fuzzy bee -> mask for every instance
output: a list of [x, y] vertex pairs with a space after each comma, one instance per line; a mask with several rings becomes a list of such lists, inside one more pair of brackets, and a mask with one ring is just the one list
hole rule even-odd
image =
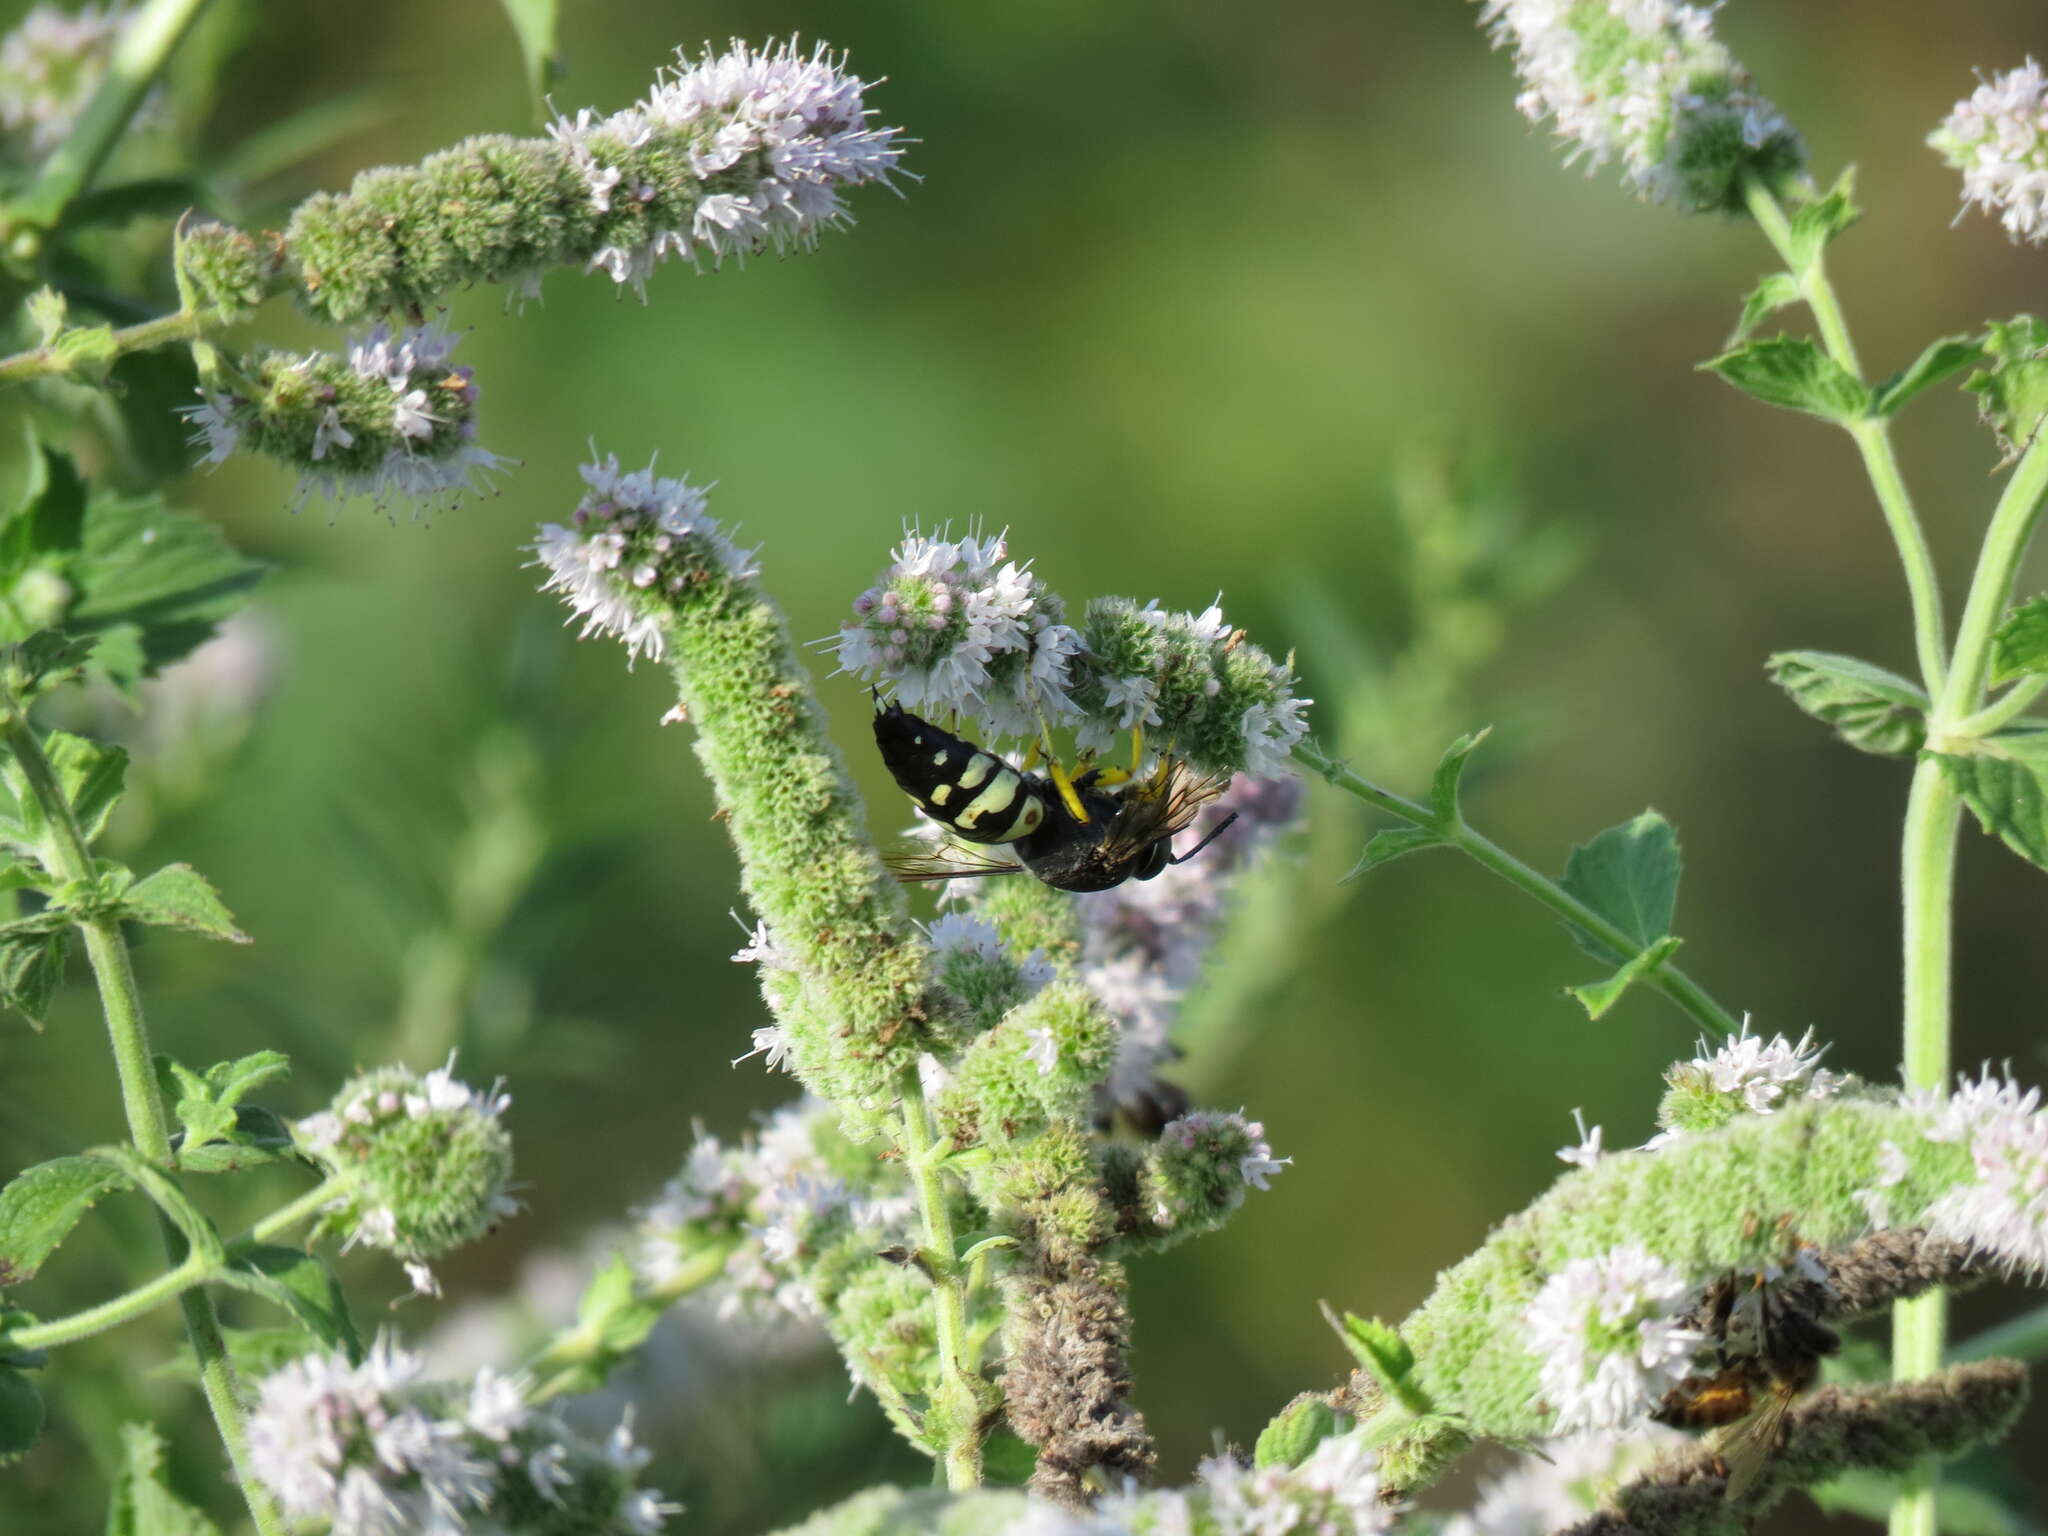
[[1151, 879], [1168, 867], [1190, 859], [1235, 820], [1234, 813], [1185, 854], [1175, 856], [1171, 839], [1190, 825], [1202, 807], [1223, 792], [1228, 780], [1200, 776], [1169, 756], [1149, 778], [1106, 787], [1099, 769], [1070, 780], [1027, 772], [890, 702], [878, 705], [874, 720], [875, 739], [886, 767], [921, 810], [966, 844], [1008, 845], [1019, 863], [910, 856], [890, 861], [904, 880], [935, 880], [1026, 871], [1057, 889], [1079, 892], [1106, 891], [1130, 878]]
[[1665, 1398], [1652, 1417], [1676, 1427], [1702, 1429], [1729, 1427], [1717, 1449], [1726, 1469], [1725, 1498], [1736, 1501], [1753, 1486], [1782, 1438], [1786, 1417], [1794, 1402], [1819, 1380], [1822, 1359], [1840, 1351], [1841, 1340], [1834, 1330], [1787, 1298], [1774, 1293], [1762, 1277], [1728, 1275], [1710, 1293], [1708, 1313], [1712, 1335], [1718, 1342], [1721, 1367], [1710, 1375], [1689, 1377]]

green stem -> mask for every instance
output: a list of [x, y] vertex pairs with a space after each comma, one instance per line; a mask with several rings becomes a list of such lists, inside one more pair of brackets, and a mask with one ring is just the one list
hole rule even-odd
[[331, 1177], [254, 1223], [248, 1234], [253, 1241], [265, 1242], [312, 1216], [344, 1190], [345, 1181], [337, 1177]]
[[[196, 340], [206, 332], [209, 322], [198, 312], [182, 311], [116, 330], [111, 335], [116, 356], [181, 341]], [[75, 360], [59, 347], [46, 345], [0, 359], [0, 387], [47, 375], [69, 373]]]
[[[101, 914], [79, 923], [100, 994], [119, 1077], [131, 1137], [141, 1157], [159, 1170], [171, 1164], [170, 1132], [157, 1091], [140, 996], [117, 917]], [[238, 1384], [211, 1296], [197, 1286], [183, 1290], [179, 1298], [189, 1339], [194, 1349], [203, 1391], [257, 1528], [265, 1536], [285, 1536], [279, 1517], [249, 1468]], [[37, 803], [48, 829], [40, 850], [51, 873], [65, 883], [85, 885], [95, 874], [89, 846], [21, 702], [7, 698], [0, 734], [21, 770], [30, 798]], [[166, 1214], [161, 1218], [167, 1250], [175, 1264], [183, 1266], [186, 1241]], [[190, 1256], [206, 1263], [206, 1253], [195, 1245]]]
[[[620, 1352], [620, 1343], [607, 1337], [601, 1324], [578, 1324], [556, 1335], [522, 1366], [522, 1372], [534, 1382], [525, 1395], [529, 1403], [539, 1404], [567, 1392], [589, 1389], [592, 1384], [586, 1374], [591, 1363]], [[659, 1287], [652, 1288], [641, 1298], [665, 1308], [720, 1276], [732, 1254], [731, 1244], [704, 1249]]]
[[36, 233], [55, 226], [72, 200], [85, 190], [126, 131], [134, 115], [166, 66], [171, 54], [209, 0], [150, 0], [128, 20], [109, 60], [107, 73], [66, 137], [42, 165], [33, 184], [0, 215], [0, 243], [16, 256], [33, 254]]
[[[1942, 604], [1932, 556], [1897, 462], [1885, 418], [1862, 417], [1846, 425], [1856, 444], [1898, 552], [1908, 589], [1918, 662], [1930, 698], [1939, 695], [1948, 681]], [[1773, 191], [1753, 175], [1744, 181], [1749, 211], [1796, 281], [1832, 360], [1861, 382], [1861, 366], [1818, 247], [1804, 260], [1795, 252], [1791, 226]]]
[[2048, 434], [2037, 434], [2012, 474], [1993, 512], [1957, 633], [1953, 669], [1946, 689], [1939, 694], [1929, 729], [1930, 740], [1942, 738], [1983, 707], [1993, 634], [2007, 605], [2021, 563], [2034, 534], [2048, 490]]
[[207, 1281], [215, 1266], [202, 1255], [189, 1254], [184, 1262], [149, 1282], [112, 1299], [68, 1316], [7, 1332], [3, 1337], [6, 1349], [50, 1348], [76, 1342], [141, 1316], [167, 1300]]
[[2004, 695], [1984, 708], [1958, 722], [1951, 728], [1954, 735], [1980, 738], [1994, 734], [2027, 709], [2048, 687], [2048, 672], [2027, 677], [2014, 684]]
[[956, 1492], [974, 1488], [981, 1482], [980, 1403], [964, 1366], [970, 1358], [964, 1294], [952, 1217], [941, 1175], [933, 1157], [933, 1139], [921, 1084], [913, 1071], [905, 1074], [902, 1089], [902, 1156], [918, 1199], [923, 1228], [923, 1247], [932, 1275], [940, 1382], [927, 1421], [928, 1435], [936, 1416], [943, 1443], [936, 1447], [947, 1487]]
[[[1459, 820], [1446, 826], [1429, 808], [1372, 784], [1305, 741], [1295, 746], [1292, 756], [1333, 785], [1406, 822], [1431, 831], [1560, 916], [1567, 923], [1589, 933], [1622, 955], [1634, 954], [1641, 947], [1635, 939], [1554, 882]], [[1679, 969], [1668, 964], [1658, 966], [1644, 981], [1662, 993], [1715, 1037], [1729, 1037], [1740, 1033], [1740, 1022]]]

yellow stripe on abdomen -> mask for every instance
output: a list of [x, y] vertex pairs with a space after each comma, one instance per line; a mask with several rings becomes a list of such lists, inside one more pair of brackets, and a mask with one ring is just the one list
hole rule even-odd
[[[985, 818], [1002, 816], [1015, 803], [1021, 784], [1020, 774], [1005, 766], [996, 773], [992, 781], [951, 819], [964, 831], [975, 831]], [[963, 773], [962, 783], [966, 785], [966, 777]], [[980, 782], [978, 775], [974, 782]]]

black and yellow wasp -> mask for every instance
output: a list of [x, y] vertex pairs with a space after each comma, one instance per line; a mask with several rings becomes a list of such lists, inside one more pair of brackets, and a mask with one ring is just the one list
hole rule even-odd
[[1046, 777], [1018, 767], [891, 702], [878, 703], [873, 730], [883, 761], [901, 787], [925, 813], [966, 844], [1007, 845], [1020, 862], [972, 861], [941, 856], [906, 856], [890, 861], [901, 879], [915, 881], [1027, 872], [1056, 889], [1078, 892], [1106, 891], [1130, 878], [1151, 879], [1166, 868], [1192, 858], [1235, 820], [1234, 812], [1185, 854], [1174, 855], [1171, 840], [1227, 787], [1227, 779], [1199, 776], [1168, 754], [1151, 775], [1110, 786], [1103, 770], [1093, 768], [1070, 779], [1056, 768]]

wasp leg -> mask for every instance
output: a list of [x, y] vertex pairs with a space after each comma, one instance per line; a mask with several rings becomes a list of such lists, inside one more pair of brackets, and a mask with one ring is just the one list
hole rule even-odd
[[1051, 730], [1041, 707], [1038, 712], [1041, 732], [1038, 744], [1043, 746], [1048, 774], [1069, 813], [1078, 824], [1087, 825], [1090, 820], [1071, 779], [1062, 766], [1052, 742]]
[[1140, 723], [1132, 728], [1132, 755], [1130, 773], [1134, 779], [1141, 770], [1144, 754], [1145, 733], [1143, 725]]

